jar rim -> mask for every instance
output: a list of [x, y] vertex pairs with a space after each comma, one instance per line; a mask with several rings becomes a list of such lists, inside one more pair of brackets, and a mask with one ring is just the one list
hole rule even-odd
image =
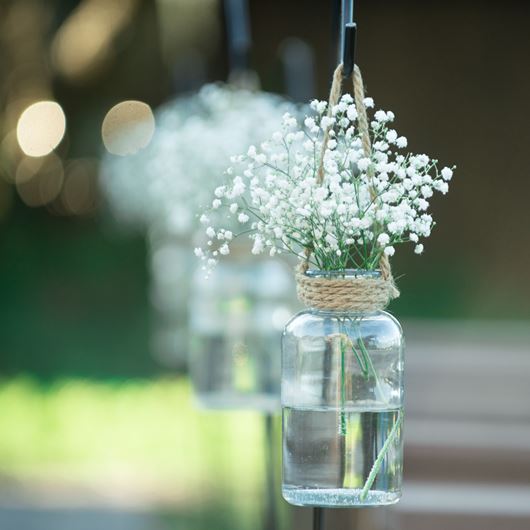
[[311, 278], [326, 278], [333, 279], [342, 278], [346, 279], [359, 278], [373, 278], [377, 279], [381, 278], [381, 271], [378, 269], [371, 270], [365, 269], [353, 269], [331, 270], [309, 269], [305, 271], [305, 275]]

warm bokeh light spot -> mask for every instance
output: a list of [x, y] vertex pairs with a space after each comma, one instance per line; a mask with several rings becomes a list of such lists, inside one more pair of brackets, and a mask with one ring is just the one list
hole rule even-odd
[[102, 136], [103, 142], [107, 150], [112, 154], [123, 156], [133, 154], [146, 147], [150, 142], [153, 136], [155, 128], [155, 121], [153, 113], [149, 105], [140, 101], [131, 100], [120, 103], [111, 108], [105, 117], [102, 126]]
[[78, 3], [77, 7], [73, 10], [60, 27], [54, 37], [52, 44], [52, 64], [58, 72], [74, 81], [82, 81], [98, 73], [109, 63], [115, 52], [114, 39], [129, 23], [139, 3], [138, 0], [87, 0]]
[[64, 172], [61, 160], [55, 154], [51, 154], [40, 162], [40, 164], [30, 160], [24, 159], [20, 162], [16, 172], [16, 187], [19, 195], [24, 203], [31, 207], [36, 207], [48, 204], [54, 200], [59, 194], [62, 188], [64, 177]]
[[43, 157], [35, 158], [26, 156], [21, 160], [16, 169], [15, 176], [15, 182], [18, 184], [22, 184], [31, 180], [39, 171], [43, 166], [46, 159]]
[[21, 115], [18, 121], [17, 128], [17, 139], [21, 149], [26, 155], [34, 157], [41, 157], [47, 155], [57, 147], [63, 138], [66, 130], [66, 122], [65, 115], [60, 105], [53, 101], [41, 101], [28, 106]]

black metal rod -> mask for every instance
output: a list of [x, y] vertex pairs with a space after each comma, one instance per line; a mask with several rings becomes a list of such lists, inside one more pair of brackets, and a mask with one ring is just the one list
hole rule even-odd
[[324, 530], [324, 508], [320, 507], [315, 507], [313, 510], [313, 530]]
[[342, 56], [343, 70], [343, 74], [344, 78], [350, 77], [353, 72], [355, 61], [355, 51], [356, 33], [357, 27], [355, 23], [347, 23], [344, 27], [343, 54]]
[[224, 0], [224, 6], [225, 16], [230, 72], [246, 70], [249, 65], [249, 55], [251, 44], [250, 24], [247, 0]]
[[[354, 22], [354, 0], [340, 0], [341, 5], [340, 10], [340, 42], [342, 48], [344, 41], [345, 37], [344, 33], [344, 29], [346, 25]], [[341, 55], [343, 51], [340, 47], [339, 49], [339, 62], [341, 59]]]

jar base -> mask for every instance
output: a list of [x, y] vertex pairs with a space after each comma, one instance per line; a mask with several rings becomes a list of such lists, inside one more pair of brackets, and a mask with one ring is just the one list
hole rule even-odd
[[283, 498], [289, 503], [298, 506], [314, 506], [330, 508], [379, 506], [390, 505], [397, 503], [401, 496], [401, 492], [390, 492], [374, 490], [369, 491], [365, 498], [361, 500], [361, 489], [339, 488], [334, 489], [316, 488], [312, 489], [308, 488], [301, 488], [283, 487], [282, 492]]

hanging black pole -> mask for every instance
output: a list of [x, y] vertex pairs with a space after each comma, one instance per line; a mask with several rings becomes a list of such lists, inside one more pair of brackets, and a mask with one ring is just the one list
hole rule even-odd
[[354, 0], [341, 0], [341, 10], [340, 23], [339, 40], [338, 53], [339, 61], [341, 60], [341, 56], [343, 52], [343, 47], [345, 40], [345, 29], [346, 25], [354, 23]]
[[343, 29], [343, 33], [344, 37], [343, 44], [342, 60], [343, 66], [343, 76], [345, 79], [350, 77], [353, 72], [355, 61], [355, 49], [356, 31], [357, 27], [355, 23], [348, 23]]
[[[340, 19], [338, 32], [332, 32], [334, 42], [336, 42], [336, 35], [339, 34], [339, 44], [337, 47], [338, 63], [343, 63], [343, 78], [351, 77], [354, 68], [354, 64], [356, 29], [356, 25], [353, 21], [354, 9], [354, 0], [340, 0]], [[313, 530], [325, 530], [324, 507], [315, 507], [313, 510]], [[335, 7], [333, 17], [335, 20], [337, 3], [333, 3]]]
[[251, 44], [250, 26], [247, 0], [224, 0], [224, 12], [226, 23], [227, 45], [228, 49], [229, 69], [231, 74], [248, 70], [249, 66], [249, 56]]
[[324, 530], [324, 508], [320, 507], [315, 507], [313, 510], [313, 530]]

